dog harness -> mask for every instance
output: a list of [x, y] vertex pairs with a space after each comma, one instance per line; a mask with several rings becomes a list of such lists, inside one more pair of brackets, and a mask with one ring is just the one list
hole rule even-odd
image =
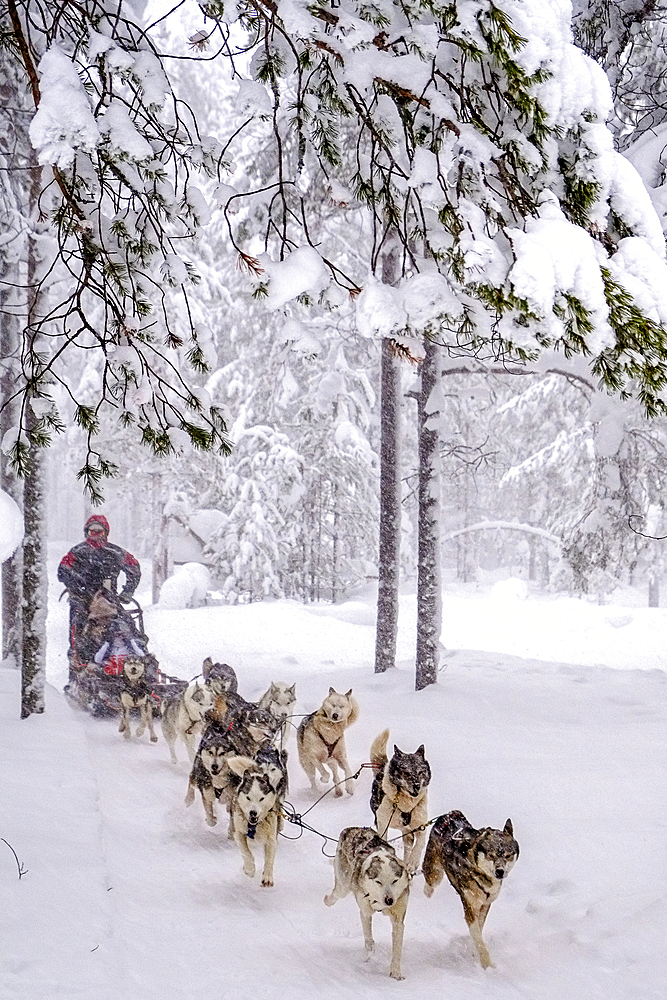
[[328, 753], [328, 758], [332, 757], [336, 747], [341, 738], [339, 737], [332, 743], [327, 742], [319, 731], [316, 730], [317, 734], [327, 749]]

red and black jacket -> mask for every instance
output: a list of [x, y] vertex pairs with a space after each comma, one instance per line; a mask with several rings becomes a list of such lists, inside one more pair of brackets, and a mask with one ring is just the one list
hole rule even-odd
[[138, 585], [141, 575], [139, 563], [133, 555], [120, 547], [110, 543], [95, 547], [84, 540], [72, 548], [61, 561], [58, 568], [58, 580], [63, 583], [73, 597], [88, 601], [102, 587], [104, 580], [109, 580], [113, 592], [117, 592], [117, 582], [120, 571], [125, 574], [125, 583], [121, 596], [130, 598]]

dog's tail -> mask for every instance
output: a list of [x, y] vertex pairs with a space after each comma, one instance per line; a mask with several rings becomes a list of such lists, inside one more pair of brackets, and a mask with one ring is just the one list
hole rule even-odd
[[389, 729], [386, 729], [376, 737], [371, 745], [370, 754], [370, 759], [373, 764], [384, 765], [387, 761], [387, 744], [389, 737]]

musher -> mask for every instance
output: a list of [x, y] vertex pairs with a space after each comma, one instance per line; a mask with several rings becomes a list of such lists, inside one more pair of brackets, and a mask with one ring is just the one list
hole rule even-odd
[[87, 619], [90, 602], [95, 594], [102, 589], [108, 589], [113, 595], [117, 593], [118, 576], [122, 572], [125, 576], [125, 584], [118, 597], [124, 603], [131, 601], [140, 580], [141, 572], [139, 562], [132, 554], [118, 546], [108, 542], [109, 524], [104, 515], [94, 514], [84, 524], [85, 540], [72, 548], [62, 559], [58, 568], [58, 580], [63, 583], [69, 592], [70, 612], [69, 653], [70, 666], [82, 666], [76, 662], [75, 637], [83, 627]]

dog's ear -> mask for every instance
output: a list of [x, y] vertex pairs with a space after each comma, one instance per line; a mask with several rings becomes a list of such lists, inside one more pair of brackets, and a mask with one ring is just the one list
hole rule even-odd
[[396, 744], [394, 744], [394, 756], [403, 756], [403, 752], [398, 748]]
[[418, 747], [418, 748], [415, 752], [415, 754], [420, 756], [425, 759], [425, 748], [423, 744]]
[[210, 657], [207, 657], [203, 662], [203, 677], [207, 680], [213, 665], [213, 663]]
[[290, 694], [295, 695], [295, 682], [288, 690]]
[[345, 697], [348, 698], [352, 695], [352, 690], [354, 689], [350, 688], [347, 693], [346, 691]]
[[330, 686], [329, 691], [329, 696], [330, 696], [336, 693], [334, 688]]
[[504, 827], [503, 832], [504, 834], [508, 834], [509, 836], [513, 837], [513, 827], [511, 819], [508, 818]]

